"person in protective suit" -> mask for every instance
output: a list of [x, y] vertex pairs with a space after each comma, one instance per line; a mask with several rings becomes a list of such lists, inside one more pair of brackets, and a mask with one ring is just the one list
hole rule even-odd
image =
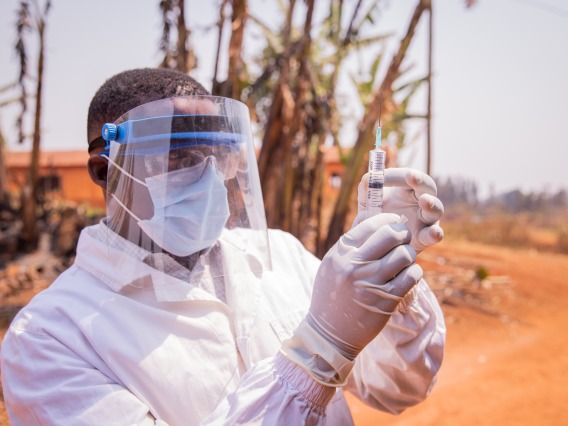
[[104, 189], [108, 214], [99, 224], [82, 229], [74, 264], [19, 312], [6, 334], [1, 349], [1, 368], [5, 403], [12, 425], [169, 425], [224, 424], [347, 425], [353, 422], [344, 394], [345, 390], [380, 410], [396, 414], [424, 399], [431, 390], [442, 361], [446, 331], [441, 310], [416, 261], [416, 254], [444, 237], [438, 222], [444, 210], [431, 177], [412, 169], [387, 169], [385, 176], [384, 213], [368, 218], [365, 211], [366, 177], [359, 186], [359, 213], [353, 226], [320, 261], [288, 233], [267, 228], [247, 107], [239, 101], [212, 96], [188, 75], [165, 69], [138, 69], [119, 73], [105, 82], [93, 97], [88, 114], [89, 171], [93, 181]]

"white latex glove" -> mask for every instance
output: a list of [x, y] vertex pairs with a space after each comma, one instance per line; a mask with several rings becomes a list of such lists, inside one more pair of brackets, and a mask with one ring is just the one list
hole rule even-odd
[[367, 220], [343, 235], [324, 257], [316, 275], [311, 304], [306, 321], [324, 337], [330, 341], [347, 357], [353, 359], [384, 327], [400, 301], [422, 277], [422, 268], [414, 263], [416, 254], [410, 245], [410, 233], [406, 225], [400, 223], [400, 217], [393, 214], [382, 214]]
[[415, 263], [416, 252], [409, 244], [411, 238], [410, 231], [398, 215], [383, 213], [362, 222], [343, 235], [324, 257], [316, 274], [310, 308], [305, 319], [296, 330], [293, 336], [282, 344], [281, 352], [304, 369], [317, 381], [327, 386], [341, 386], [345, 383], [358, 353], [379, 334], [396, 310], [398, 304], [421, 278], [423, 274], [421, 267]]
[[[408, 219], [407, 225], [412, 235], [411, 245], [418, 253], [426, 248], [439, 242], [443, 239], [444, 235], [443, 229], [439, 226], [439, 221], [443, 214], [444, 208], [442, 202], [436, 197], [437, 189], [434, 180], [428, 175], [415, 169], [405, 168], [390, 168], [385, 170], [383, 200], [383, 213], [395, 213]], [[358, 214], [354, 222], [354, 226], [367, 218], [366, 205], [369, 173], [362, 177], [358, 187]]]

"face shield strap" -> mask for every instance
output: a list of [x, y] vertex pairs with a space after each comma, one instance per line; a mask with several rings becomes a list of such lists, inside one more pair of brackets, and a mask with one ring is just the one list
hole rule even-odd
[[109, 143], [114, 140], [120, 144], [134, 144], [135, 149], [130, 151], [128, 155], [143, 154], [141, 155], [160, 153], [164, 148], [164, 141], [171, 141], [167, 146], [169, 150], [194, 146], [224, 146], [238, 148], [239, 144], [243, 142], [243, 134], [234, 130], [240, 130], [231, 127], [227, 116], [215, 115], [185, 115], [181, 116], [167, 116], [125, 121], [119, 124], [107, 123], [102, 128], [102, 139], [106, 141], [105, 150], [100, 154], [109, 156]]
[[[153, 137], [149, 137], [144, 140], [117, 142], [124, 145], [134, 143], [135, 141], [136, 145], [129, 145], [134, 148], [127, 151], [129, 152], [123, 155], [142, 155], [161, 154], [165, 152], [165, 146], [155, 146], [152, 142], [163, 140], [166, 136], [171, 139], [166, 150], [171, 151], [182, 148], [196, 147], [203, 146], [216, 147], [225, 146], [235, 151], [239, 151], [240, 135], [235, 135], [231, 138], [227, 138], [227, 134], [221, 134], [217, 133], [211, 134], [206, 134], [202, 133], [189, 133], [173, 135], [157, 135]], [[104, 156], [109, 156], [110, 152], [110, 146], [108, 143], [99, 155]], [[119, 151], [116, 155], [122, 155]]]

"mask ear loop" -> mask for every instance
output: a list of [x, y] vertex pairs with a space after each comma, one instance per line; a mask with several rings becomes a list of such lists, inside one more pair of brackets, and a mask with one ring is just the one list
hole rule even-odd
[[[133, 180], [137, 182], [146, 187], [149, 187], [146, 183], [135, 177], [128, 172], [112, 160], [111, 160], [109, 156], [105, 154], [101, 154], [101, 157], [106, 158], [113, 166], [118, 168], [121, 172]], [[134, 218], [139, 222], [142, 220], [136, 215], [127, 207], [125, 205], [113, 192], [112, 194], [110, 194], [115, 201], [126, 211]]]
[[127, 212], [138, 222], [139, 222], [142, 220], [136, 215], [127, 207], [120, 201], [118, 197], [117, 197], [113, 194], [111, 194], [112, 198]]
[[139, 179], [132, 175], [119, 165], [111, 159], [110, 158], [109, 156], [105, 154], [101, 154], [101, 157], [106, 158], [113, 166], [117, 168], [124, 174], [133, 180], [139, 183], [144, 186], [148, 187], [148, 185], [143, 181]]

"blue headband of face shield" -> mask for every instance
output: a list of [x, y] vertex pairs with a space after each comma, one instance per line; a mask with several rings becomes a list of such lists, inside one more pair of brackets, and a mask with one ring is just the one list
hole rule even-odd
[[[237, 133], [227, 125], [227, 117], [219, 115], [176, 115], [174, 116], [155, 117], [136, 120], [129, 120], [119, 124], [109, 123], [104, 124], [102, 130], [102, 136], [106, 143], [104, 151], [99, 154], [108, 157], [110, 148], [110, 142], [114, 141], [120, 144], [133, 144], [134, 149], [129, 151], [129, 155], [145, 155], [162, 153], [166, 150], [196, 146], [223, 146], [237, 150], [244, 137], [242, 133]], [[163, 140], [169, 140], [170, 144], [164, 144]], [[188, 133], [187, 129], [193, 130]], [[154, 143], [158, 141], [162, 143]]]

